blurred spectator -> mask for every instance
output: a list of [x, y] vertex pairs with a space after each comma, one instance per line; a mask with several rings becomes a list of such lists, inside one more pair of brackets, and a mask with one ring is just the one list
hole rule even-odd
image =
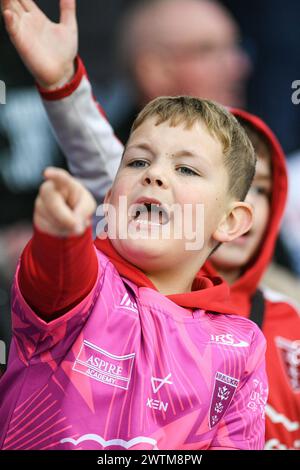
[[[249, 83], [248, 106], [251, 111], [261, 116], [270, 126], [278, 137], [284, 149], [288, 154], [300, 148], [300, 106], [292, 103], [292, 83], [300, 78], [299, 31], [300, 1], [292, 0], [288, 2], [275, 2], [271, 0], [223, 0], [224, 4], [233, 12], [240, 25], [254, 65], [254, 70]], [[300, 157], [293, 153], [288, 159], [290, 186], [286, 213], [281, 234], [277, 244], [275, 255], [276, 262], [300, 276], [300, 249], [299, 192], [298, 188], [300, 183]], [[277, 277], [282, 279], [287, 276], [287, 271], [281, 271], [286, 274]], [[294, 296], [298, 296], [297, 289], [293, 288]], [[286, 286], [295, 284], [287, 281]]]
[[118, 42], [120, 46], [119, 55], [123, 65], [123, 71], [132, 81], [136, 95], [136, 103], [118, 126], [112, 121], [118, 136], [124, 143], [127, 139], [130, 125], [142, 105], [159, 95], [170, 95], [187, 94], [215, 100], [225, 105], [232, 105], [241, 107], [245, 105], [245, 87], [250, 68], [249, 59], [239, 46], [239, 29], [229, 12], [218, 2], [207, 0], [151, 0], [153, 1], [138, 1], [123, 19]]

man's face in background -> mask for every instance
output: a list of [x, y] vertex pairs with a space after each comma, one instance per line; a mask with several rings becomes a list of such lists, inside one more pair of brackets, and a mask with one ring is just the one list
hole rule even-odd
[[156, 14], [152, 16], [153, 49], [137, 56], [135, 69], [137, 84], [140, 88], [146, 102], [157, 96], [164, 95], [177, 95], [184, 94], [213, 100], [228, 106], [245, 107], [245, 84], [250, 72], [251, 66], [249, 58], [239, 45], [239, 33], [238, 28], [230, 14], [219, 4], [203, 0], [169, 0], [156, 7]]

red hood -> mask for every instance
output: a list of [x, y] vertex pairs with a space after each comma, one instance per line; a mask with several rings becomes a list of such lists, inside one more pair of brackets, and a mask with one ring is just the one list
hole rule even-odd
[[[192, 292], [181, 294], [168, 295], [167, 297], [179, 306], [190, 309], [203, 308], [203, 309], [220, 313], [234, 313], [234, 308], [230, 305], [229, 294], [229, 287], [216, 273], [208, 277], [199, 272], [194, 281]], [[147, 287], [156, 290], [156, 288], [144, 273], [139, 269], [128, 262], [120, 256], [111, 243], [109, 239], [102, 240], [96, 238], [95, 243], [95, 247], [105, 254], [115, 266], [119, 274], [135, 283], [139, 287]]]
[[[273, 179], [271, 203], [270, 218], [263, 242], [258, 252], [248, 265], [244, 273], [231, 287], [231, 301], [236, 308], [236, 313], [246, 316], [249, 316], [251, 297], [256, 290], [262, 277], [272, 258], [278, 234], [287, 196], [287, 173], [284, 153], [276, 137], [270, 129], [260, 118], [242, 110], [234, 109], [230, 109], [236, 117], [240, 117], [252, 124], [267, 139], [272, 150], [272, 173]], [[204, 267], [204, 271], [210, 275], [216, 275], [216, 271], [208, 261]]]

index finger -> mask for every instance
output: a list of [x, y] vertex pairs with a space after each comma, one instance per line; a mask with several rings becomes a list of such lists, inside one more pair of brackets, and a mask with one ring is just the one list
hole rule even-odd
[[44, 176], [46, 180], [50, 180], [54, 183], [56, 188], [59, 189], [64, 189], [70, 185], [70, 184], [74, 184], [75, 182], [74, 178], [65, 170], [60, 168], [52, 167], [48, 167], [44, 172]]
[[6, 10], [13, 12], [19, 15], [20, 15], [26, 11], [23, 7], [19, 0], [1, 0], [1, 9], [3, 13]]

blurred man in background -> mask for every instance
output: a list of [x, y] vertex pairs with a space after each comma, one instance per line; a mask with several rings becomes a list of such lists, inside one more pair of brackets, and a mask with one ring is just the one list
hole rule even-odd
[[240, 46], [240, 35], [238, 26], [229, 12], [219, 2], [207, 0], [153, 0], [151, 1], [139, 1], [124, 17], [121, 23], [118, 44], [119, 61], [123, 67], [123, 71], [133, 84], [136, 100], [135, 104], [119, 125], [112, 120], [119, 138], [124, 142], [128, 136], [130, 124], [141, 106], [157, 96], [183, 94], [211, 99], [226, 105], [244, 107], [246, 103], [246, 82], [251, 69], [250, 60]]

